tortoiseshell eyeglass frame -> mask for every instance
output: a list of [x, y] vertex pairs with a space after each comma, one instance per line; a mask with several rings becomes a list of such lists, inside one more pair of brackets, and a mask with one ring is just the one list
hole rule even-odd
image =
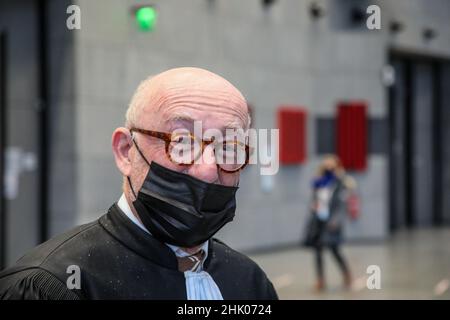
[[[158, 131], [148, 130], [134, 127], [130, 129], [130, 132], [137, 132], [159, 139], [163, 140], [165, 143], [165, 149], [167, 157], [173, 162], [179, 165], [192, 165], [198, 157], [195, 159], [193, 159], [191, 163], [179, 163], [173, 160], [170, 154], [169, 150], [170, 144], [172, 141], [172, 133], [160, 132]], [[245, 168], [249, 162], [250, 150], [249, 145], [245, 144], [246, 154], [245, 161], [243, 165], [235, 170], [227, 170], [223, 168], [218, 164], [217, 165], [220, 170], [229, 173], [234, 173], [239, 171]], [[193, 135], [189, 133], [189, 136], [196, 141], [201, 141], [201, 153], [199, 153], [199, 156], [203, 154], [205, 148], [210, 144], [214, 143], [214, 137], [210, 140], [198, 139]]]

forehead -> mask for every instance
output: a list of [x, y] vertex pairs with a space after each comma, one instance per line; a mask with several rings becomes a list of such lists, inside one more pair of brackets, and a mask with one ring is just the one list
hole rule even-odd
[[241, 97], [228, 92], [221, 91], [191, 90], [183, 92], [170, 92], [166, 94], [164, 102], [156, 108], [152, 108], [155, 118], [159, 119], [157, 125], [163, 129], [169, 129], [174, 126], [186, 126], [193, 125], [194, 122], [200, 121], [204, 129], [217, 129], [221, 130], [227, 128], [245, 128], [248, 124], [248, 117], [247, 104]]
[[162, 114], [162, 120], [161, 125], [162, 125], [169, 129], [173, 129], [175, 127], [190, 127], [194, 125], [194, 123], [201, 123], [203, 129], [216, 129], [223, 130], [227, 128], [231, 128], [238, 129], [246, 127], [246, 118], [243, 117], [243, 112], [231, 108], [215, 109], [184, 106], [186, 107], [171, 108]]
[[148, 97], [151, 104], [144, 112], [143, 118], [145, 125], [150, 125], [155, 126], [161, 129], [167, 129], [171, 126], [176, 125], [188, 125], [196, 121], [201, 121], [204, 129], [221, 129], [229, 127], [245, 128], [248, 124], [248, 111], [246, 102], [240, 91], [223, 78], [211, 73], [190, 68], [186, 69], [172, 71], [156, 78], [152, 84], [151, 96]]

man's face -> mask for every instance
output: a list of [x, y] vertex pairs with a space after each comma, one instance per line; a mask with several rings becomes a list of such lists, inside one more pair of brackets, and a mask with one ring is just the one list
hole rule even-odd
[[[221, 130], [222, 136], [226, 137], [226, 129], [233, 128], [244, 129], [247, 121], [247, 106], [239, 92], [232, 88], [220, 86], [220, 82], [211, 84], [201, 80], [193, 89], [188, 82], [185, 87], [179, 84], [164, 90], [159, 98], [153, 100], [165, 102], [159, 106], [151, 105], [147, 106], [140, 115], [138, 127], [142, 129], [171, 133], [176, 130], [187, 130], [194, 135], [194, 124], [201, 122], [202, 134], [209, 129]], [[133, 132], [137, 144], [149, 163], [154, 161], [170, 169], [188, 174], [206, 182], [232, 186], [237, 185], [239, 178], [239, 171], [234, 173], [228, 173], [219, 169], [216, 163], [213, 145], [207, 146], [202, 154], [200, 163], [195, 163], [191, 165], [182, 165], [172, 162], [166, 153], [164, 141], [138, 132]], [[132, 162], [131, 178], [135, 189], [139, 190], [143, 183], [148, 172], [148, 166], [134, 146], [130, 150], [130, 158]], [[200, 86], [203, 82], [204, 87]]]

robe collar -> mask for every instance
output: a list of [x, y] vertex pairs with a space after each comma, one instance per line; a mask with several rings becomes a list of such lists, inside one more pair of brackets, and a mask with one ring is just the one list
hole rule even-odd
[[[124, 212], [122, 212], [116, 202], [109, 209], [107, 213], [100, 218], [99, 221], [103, 228], [126, 247], [156, 264], [166, 268], [178, 271], [178, 262], [175, 253], [165, 244], [161, 242], [148, 233], [141, 229], [126, 216]], [[213, 249], [213, 241], [209, 240], [208, 251], [208, 255], [203, 265], [205, 270], [206, 270], [213, 255], [212, 251]]]

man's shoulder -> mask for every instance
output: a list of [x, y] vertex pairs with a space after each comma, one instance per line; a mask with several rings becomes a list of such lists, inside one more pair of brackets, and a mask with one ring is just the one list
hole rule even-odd
[[[268, 278], [266, 274], [258, 264], [244, 254], [233, 249], [223, 242], [215, 238], [212, 241], [214, 259], [211, 259], [211, 264], [207, 267], [207, 271], [211, 273], [216, 282], [220, 284], [222, 292], [227, 298], [232, 299], [279, 299], [271, 281]], [[230, 281], [231, 278], [235, 281]]]
[[229, 266], [233, 265], [239, 267], [250, 268], [254, 270], [262, 271], [258, 264], [244, 254], [232, 248], [222, 241], [216, 238], [213, 238], [212, 241], [214, 249], [214, 253], [218, 259], [222, 261], [226, 261], [231, 265]]
[[79, 264], [79, 258], [84, 256], [88, 249], [92, 244], [96, 242], [98, 237], [103, 232], [99, 232], [101, 227], [97, 220], [93, 222], [75, 227], [61, 234], [56, 236], [37, 246], [23, 256], [11, 267], [0, 272], [0, 299], [77, 299], [80, 297], [75, 293], [70, 291], [65, 287], [66, 282], [68, 266], [75, 264]]
[[88, 248], [88, 244], [95, 241], [95, 237], [101, 227], [97, 219], [95, 221], [75, 227], [48, 240], [32, 249], [18, 260], [12, 267], [1, 272], [0, 277], [2, 277], [10, 273], [17, 272], [21, 270], [33, 268], [40, 268], [47, 269], [44, 267], [48, 264], [54, 264], [58, 261], [61, 261], [62, 256], [69, 260], [71, 255], [76, 255]]

